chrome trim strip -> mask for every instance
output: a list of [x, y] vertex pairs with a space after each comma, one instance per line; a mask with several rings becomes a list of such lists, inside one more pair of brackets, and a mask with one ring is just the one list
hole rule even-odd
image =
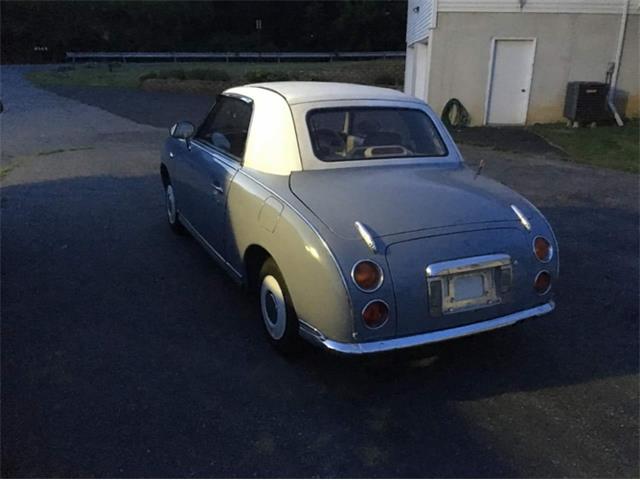
[[[540, 235], [536, 235], [532, 241], [532, 248], [534, 255], [535, 258], [542, 263], [548, 263], [552, 260], [554, 255], [554, 251], [553, 244], [547, 240], [544, 236]], [[548, 258], [544, 260], [537, 257], [535, 247], [535, 243], [538, 238], [540, 238], [547, 242], [549, 245], [549, 254]]]
[[[355, 286], [361, 291], [365, 293], [372, 293], [378, 290], [382, 285], [384, 281], [384, 272], [380, 265], [376, 262], [367, 258], [356, 261], [353, 266], [350, 273], [351, 278]], [[355, 270], [358, 265], [363, 262], [369, 262], [374, 264], [377, 268], [380, 274], [380, 278], [378, 283], [374, 288], [367, 290], [359, 286], [356, 281], [354, 275]]]
[[541, 274], [545, 273], [549, 275], [550, 281], [549, 285], [545, 291], [541, 292], [536, 291], [537, 294], [541, 296], [545, 295], [551, 290], [553, 282], [552, 279], [553, 278], [550, 273], [546, 270], [542, 270], [537, 273], [535, 278], [534, 279], [534, 285], [536, 284], [538, 279]]
[[314, 342], [319, 341], [317, 340], [323, 341], [327, 338], [317, 329], [303, 320], [304, 319], [298, 318], [299, 326], [299, 332], [301, 336], [309, 341]]
[[227, 91], [220, 93], [220, 96], [224, 96], [238, 99], [248, 104], [253, 104], [253, 99], [250, 98], [246, 96], [233, 92], [225, 92]]
[[378, 248], [372, 234], [370, 232], [361, 222], [355, 220], [354, 225], [358, 233], [364, 242], [368, 247], [374, 254], [378, 253]]
[[195, 228], [180, 211], [179, 213], [179, 217], [184, 226], [205, 249], [219, 264], [233, 274], [240, 280], [243, 278], [242, 274], [235, 269], [230, 263], [226, 261], [222, 255], [212, 246], [208, 242]]
[[521, 223], [527, 231], [531, 231], [531, 225], [529, 221], [519, 208], [514, 205], [511, 205], [511, 208], [519, 219]]
[[313, 335], [311, 330], [303, 332], [300, 328], [300, 332], [306, 338], [332, 351], [345, 354], [371, 354], [425, 345], [463, 337], [513, 325], [525, 319], [545, 315], [554, 310], [556, 304], [552, 301], [536, 307], [493, 319], [453, 328], [404, 337], [378, 341], [358, 343], [346, 343], [334, 341], [320, 336]]
[[390, 317], [389, 316], [390, 312], [389, 305], [384, 300], [380, 299], [374, 299], [370, 301], [362, 308], [361, 313], [361, 318], [362, 320], [364, 316], [364, 312], [367, 308], [367, 307], [373, 303], [378, 302], [379, 302], [385, 305], [387, 309], [387, 314], [385, 320], [379, 325], [375, 327], [371, 327], [366, 324], [363, 319], [363, 323], [365, 327], [371, 330], [377, 330], [385, 325], [388, 321]]
[[211, 145], [204, 143], [200, 140], [196, 138], [193, 138], [190, 143], [196, 146], [202, 150], [206, 153], [213, 156], [214, 160], [218, 161], [224, 165], [234, 170], [239, 170], [242, 163], [242, 159], [237, 160], [231, 159], [221, 151], [215, 147]]
[[505, 266], [511, 264], [511, 257], [506, 254], [493, 254], [487, 255], [472, 257], [440, 262], [429, 265], [426, 269], [426, 273], [428, 277], [434, 277], [461, 273], [467, 271]]

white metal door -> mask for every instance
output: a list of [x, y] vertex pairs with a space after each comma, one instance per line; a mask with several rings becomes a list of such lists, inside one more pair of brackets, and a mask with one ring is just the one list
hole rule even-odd
[[487, 107], [486, 112], [486, 123], [493, 124], [524, 124], [526, 121], [535, 52], [535, 39], [494, 39], [490, 64]]

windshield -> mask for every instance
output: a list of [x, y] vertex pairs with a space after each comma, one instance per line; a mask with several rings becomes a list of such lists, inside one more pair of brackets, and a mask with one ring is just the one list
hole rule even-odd
[[310, 111], [307, 116], [307, 121], [314, 153], [318, 159], [328, 162], [385, 158], [428, 157], [446, 156], [448, 152], [443, 141], [430, 118], [425, 112], [416, 109], [387, 107], [343, 108], [319, 109]]

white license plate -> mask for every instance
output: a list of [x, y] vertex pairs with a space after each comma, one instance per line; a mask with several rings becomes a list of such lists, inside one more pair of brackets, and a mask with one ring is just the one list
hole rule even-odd
[[485, 270], [478, 270], [473, 272], [448, 276], [445, 281], [445, 285], [442, 295], [442, 310], [444, 314], [452, 314], [457, 312], [486, 307], [500, 302], [495, 286], [493, 272], [490, 268]]
[[484, 277], [483, 275], [467, 275], [465, 276], [454, 277], [453, 286], [453, 296], [457, 302], [458, 301], [466, 300], [481, 297], [485, 294]]

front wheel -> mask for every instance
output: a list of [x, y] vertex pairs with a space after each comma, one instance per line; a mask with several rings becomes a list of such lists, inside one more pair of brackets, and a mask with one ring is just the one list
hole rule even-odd
[[282, 275], [275, 262], [270, 258], [265, 261], [260, 271], [259, 280], [259, 298], [260, 312], [268, 339], [278, 350], [284, 353], [292, 353], [298, 350], [301, 342], [298, 333], [298, 323], [297, 316], [291, 302], [290, 296]]
[[175, 193], [173, 187], [170, 182], [165, 187], [165, 196], [167, 216], [169, 225], [171, 229], [174, 233], [181, 234], [185, 234], [185, 229], [180, 221], [179, 216], [176, 205]]

